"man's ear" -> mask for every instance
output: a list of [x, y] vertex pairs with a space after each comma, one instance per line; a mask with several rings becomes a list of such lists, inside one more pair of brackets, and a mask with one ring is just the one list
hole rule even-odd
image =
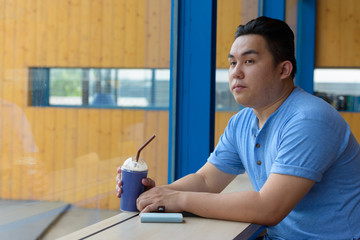
[[282, 79], [286, 79], [290, 77], [291, 75], [292, 69], [293, 71], [293, 66], [291, 62], [289, 61], [284, 61], [280, 63], [280, 78]]

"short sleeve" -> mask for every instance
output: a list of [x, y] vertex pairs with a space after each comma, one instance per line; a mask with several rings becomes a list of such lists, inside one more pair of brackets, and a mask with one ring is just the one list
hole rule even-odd
[[337, 132], [337, 129], [332, 127], [324, 121], [314, 120], [308, 120], [302, 119], [279, 131], [281, 141], [279, 145], [278, 154], [273, 165], [270, 172], [275, 173], [291, 175], [307, 178], [314, 181], [320, 181], [322, 178], [324, 173], [331, 165], [335, 160], [343, 144], [338, 139], [347, 139], [340, 136], [345, 133]]
[[208, 159], [208, 162], [212, 163], [215, 167], [224, 172], [229, 174], [236, 175], [241, 174], [245, 172], [245, 170], [241, 162], [238, 152], [239, 151], [236, 140], [236, 134], [238, 134], [237, 129], [237, 114], [230, 119], [230, 120], [223, 134], [220, 138], [218, 143], [214, 150], [210, 155]]

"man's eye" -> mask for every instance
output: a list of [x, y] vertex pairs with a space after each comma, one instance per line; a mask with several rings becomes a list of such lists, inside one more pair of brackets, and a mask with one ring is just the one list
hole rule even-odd
[[230, 66], [235, 66], [236, 64], [236, 62], [232, 61], [230, 62]]
[[245, 64], [250, 64], [255, 62], [252, 60], [245, 60]]

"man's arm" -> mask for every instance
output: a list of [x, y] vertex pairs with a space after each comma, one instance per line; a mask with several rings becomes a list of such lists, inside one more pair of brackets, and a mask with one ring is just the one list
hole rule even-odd
[[271, 174], [261, 190], [259, 192], [253, 191], [239, 192], [224, 194], [217, 194], [227, 186], [235, 176], [224, 173], [208, 162], [197, 174], [187, 176], [167, 186], [152, 189], [142, 194], [138, 200], [138, 209], [144, 212], [156, 211], [158, 206], [166, 206], [166, 211], [175, 212], [187, 211], [203, 217], [222, 219], [255, 223], [268, 226], [275, 225], [285, 218], [296, 205], [306, 194], [310, 190], [315, 182], [304, 178], [287, 175], [275, 174]]
[[274, 226], [284, 219], [292, 210], [297, 204], [308, 192], [314, 184], [314, 181], [299, 177], [272, 173], [269, 177], [265, 184], [259, 192], [253, 191], [237, 192], [226, 194], [215, 194], [203, 193], [187, 192], [181, 196], [182, 200], [180, 202], [182, 211], [188, 211], [200, 216], [211, 218], [223, 219], [261, 224], [261, 225]]

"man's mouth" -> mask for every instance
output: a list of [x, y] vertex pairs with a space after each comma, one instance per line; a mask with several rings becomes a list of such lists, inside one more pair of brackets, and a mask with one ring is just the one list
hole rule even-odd
[[241, 91], [242, 89], [247, 88], [243, 85], [239, 84], [235, 84], [233, 87], [233, 90], [237, 91]]

